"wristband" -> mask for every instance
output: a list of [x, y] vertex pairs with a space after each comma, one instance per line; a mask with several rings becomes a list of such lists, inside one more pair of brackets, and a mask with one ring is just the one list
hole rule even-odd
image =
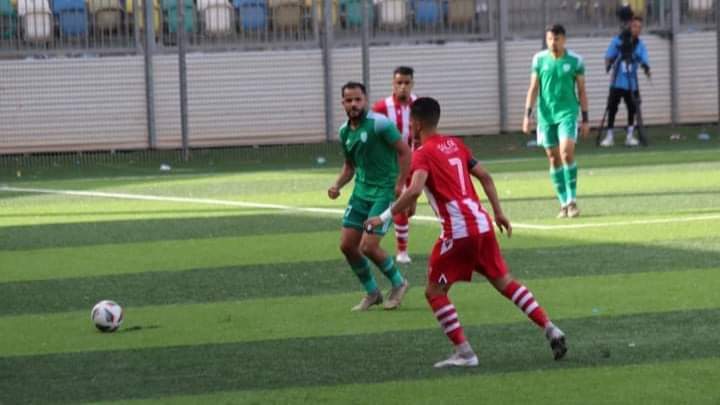
[[583, 123], [587, 123], [589, 121], [588, 112], [589, 111], [582, 111], [582, 121]]
[[532, 108], [527, 108], [526, 113], [526, 115], [529, 119], [532, 115]]
[[391, 206], [387, 208], [384, 212], [380, 214], [379, 218], [384, 222], [382, 223], [387, 223], [392, 217], [392, 204]]

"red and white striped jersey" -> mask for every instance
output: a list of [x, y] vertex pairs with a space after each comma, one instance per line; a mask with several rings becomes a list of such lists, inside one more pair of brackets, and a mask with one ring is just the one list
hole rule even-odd
[[409, 124], [410, 124], [410, 106], [417, 98], [416, 94], [411, 94], [410, 103], [403, 104], [396, 99], [394, 95], [392, 95], [375, 103], [372, 108], [374, 112], [387, 116], [396, 126], [402, 135], [403, 140], [410, 145], [411, 143]]
[[490, 216], [482, 207], [470, 176], [468, 165], [473, 158], [471, 153], [461, 140], [452, 137], [440, 135], [434, 135], [429, 138], [413, 153], [412, 166], [412, 172], [422, 170], [428, 173], [425, 192], [430, 203], [436, 215], [442, 223], [442, 239], [459, 239], [482, 234], [492, 231]]

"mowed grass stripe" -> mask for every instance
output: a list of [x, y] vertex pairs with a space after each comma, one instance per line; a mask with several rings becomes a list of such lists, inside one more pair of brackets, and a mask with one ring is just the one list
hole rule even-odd
[[[548, 370], [538, 370], [477, 374], [452, 373], [452, 376], [437, 377], [408, 381], [393, 381], [382, 383], [321, 386], [267, 390], [253, 390], [224, 392], [206, 395], [172, 396], [150, 399], [110, 401], [101, 404], [124, 405], [142, 405], [165, 404], [183, 405], [252, 403], [257, 404], [329, 403], [365, 405], [369, 398], [382, 398], [383, 403], [415, 404], [462, 403], [477, 403], [481, 397], [481, 403], [496, 404], [504, 403], [561, 404], [679, 404], [683, 403], [715, 405], [720, 402], [720, 392], [710, 389], [720, 377], [720, 358], [703, 359], [627, 365], [568, 368]], [[486, 367], [486, 358], [481, 358], [481, 367]], [[557, 387], [557, 389], [538, 389], [538, 387]]]
[[[59, 218], [67, 218], [66, 222], [56, 223], [37, 223], [33, 220], [28, 225], [3, 226], [0, 230], [0, 251], [12, 251], [162, 241], [277, 234], [307, 233], [340, 228], [339, 215], [329, 214], [300, 214], [277, 211], [237, 210], [233, 213], [229, 210], [185, 211], [180, 210], [156, 211], [148, 204], [148, 212], [138, 211], [129, 219], [76, 214], [44, 213]], [[676, 217], [658, 212], [659, 207], [651, 209], [644, 205], [625, 198], [622, 203], [629, 206], [629, 210], [638, 212], [634, 220], [682, 220], [690, 214], [694, 217], [711, 216], [720, 212], [710, 201], [719, 198], [717, 192], [708, 191], [704, 199], [693, 198], [694, 206], [685, 205], [686, 214]], [[539, 221], [548, 225], [567, 225], [568, 221], [547, 220], [557, 207], [549, 198], [532, 201], [506, 201], [505, 208], [509, 213], [532, 211], [538, 217], [532, 221]], [[613, 215], [617, 208], [613, 205], [608, 207], [606, 198], [601, 198], [601, 202], [592, 201], [592, 197], [584, 197], [583, 204], [591, 213], [588, 217], [573, 221], [573, 224], [628, 222], [628, 212], [618, 218]], [[425, 219], [413, 221], [413, 228], [438, 227], [436, 222]], [[417, 214], [432, 218], [434, 214], [428, 205], [421, 204]], [[678, 197], [672, 195], [646, 196], [659, 206], [663, 198], [670, 200]], [[668, 212], [677, 208], [669, 204], [664, 204], [664, 210]], [[0, 219], [14, 214], [0, 214]], [[720, 223], [720, 217], [709, 221]], [[178, 217], [166, 217], [174, 212]], [[648, 216], [647, 212], [653, 212], [653, 216]]]
[[129, 220], [101, 221], [61, 224], [5, 227], [2, 232], [7, 238], [0, 235], [0, 250], [26, 250], [63, 247], [117, 244], [174, 240], [184, 240], [261, 235], [308, 233], [340, 227], [339, 219], [327, 216], [319, 216], [279, 215], [275, 212], [262, 215], [231, 215], [207, 217], [179, 218], [154, 218], [150, 216], [141, 219]]
[[[27, 314], [43, 314], [88, 309], [96, 302], [107, 297], [116, 297], [129, 307], [169, 304], [201, 303], [292, 296], [306, 296], [360, 291], [360, 285], [344, 261], [338, 259], [325, 261], [247, 265], [229, 267], [74, 278], [0, 283], [0, 316]], [[720, 261], [720, 239], [689, 239], [669, 245], [649, 245], [612, 243], [520, 249], [507, 249], [505, 256], [515, 276], [527, 281], [540, 278], [577, 277], [646, 272], [677, 271], [718, 268]], [[422, 286], [426, 283], [427, 255], [413, 255], [413, 264], [400, 268], [413, 286]], [[387, 283], [381, 273], [374, 271], [381, 285], [386, 288]], [[588, 257], [596, 257], [593, 261], [583, 260]]]
[[[307, 233], [279, 234], [147, 242], [15, 251], [0, 251], [0, 283], [9, 282], [140, 273], [154, 271], [175, 271], [205, 268], [282, 263], [310, 262], [336, 259], [340, 256], [339, 249], [340, 226], [338, 221], [337, 229]], [[501, 237], [500, 242], [504, 250], [519, 248], [538, 248], [609, 242], [635, 242], [644, 243], [716, 236], [713, 232], [720, 220], [715, 220], [692, 224], [680, 223], [645, 225], [637, 232], [638, 226], [630, 226], [626, 229], [610, 228], [551, 231], [519, 232], [512, 238]], [[438, 235], [437, 223], [430, 226], [413, 226], [411, 246], [413, 253], [428, 254]], [[391, 252], [394, 248], [394, 242], [391, 234], [382, 243]], [[309, 222], [316, 218], [308, 217]]]
[[[152, 182], [141, 178], [135, 184], [129, 180], [124, 184], [109, 180], [94, 182], [92, 188], [75, 186], [71, 183], [62, 189], [57, 183], [47, 187], [56, 189], [110, 191], [173, 197], [186, 197], [223, 199], [228, 201], [243, 200], [264, 203], [342, 208], [344, 202], [330, 201], [325, 194], [325, 187], [336, 176], [331, 169], [309, 173], [299, 179], [282, 171], [268, 173], [220, 174]], [[714, 171], [719, 167], [718, 163], [674, 165], [672, 171], [665, 165], [640, 169], [633, 167], [608, 170], [587, 170], [582, 172], [580, 196], [589, 200], [627, 198], [635, 199], [632, 204], [624, 204], [626, 210], [638, 205], [664, 209], [669, 205], [655, 199], [665, 200], [693, 196], [684, 203], [702, 206], [703, 201], [713, 199], [712, 193], [720, 190], [720, 181], [712, 176], [695, 176], [694, 173]], [[500, 170], [496, 177], [501, 197], [509, 204], [529, 201], [536, 204], [552, 202], [554, 198], [545, 171], [534, 171], [519, 173], [504, 173]], [[31, 195], [21, 200], [24, 209], [26, 204], [40, 197]], [[81, 204], [94, 204], [84, 197], [74, 199]], [[27, 183], [29, 187], [37, 188], [39, 183]], [[9, 208], [13, 207], [13, 199], [7, 199]], [[110, 199], [99, 198], [111, 202], [118, 203]], [[519, 216], [522, 221], [527, 219], [523, 216]], [[161, 201], [154, 204], [168, 204]]]
[[[289, 297], [203, 304], [138, 307], [126, 307], [126, 321], [121, 332], [111, 335], [96, 333], [89, 319], [89, 310], [65, 313], [0, 317], [0, 328], [3, 332], [3, 344], [0, 348], [0, 356], [20, 356], [46, 353], [96, 351], [211, 343], [242, 342], [296, 337], [336, 336], [425, 328], [436, 324], [424, 298], [422, 288], [411, 288], [401, 310], [390, 312], [376, 310], [365, 313], [350, 313], [349, 308], [359, 300], [361, 292], [305, 297]], [[604, 316], [650, 312], [720, 308], [720, 273], [716, 268], [706, 270], [533, 280], [528, 286], [554, 319], [580, 318], [591, 315]], [[451, 294], [459, 310], [461, 320], [467, 325], [487, 325], [513, 321], [529, 323], [521, 312], [487, 284], [459, 284]], [[122, 297], [106, 297], [117, 300], [122, 304]]]
[[392, 381], [424, 380], [452, 375], [496, 375], [509, 372], [546, 371], [660, 363], [679, 360], [716, 359], [720, 309], [700, 311], [680, 311], [628, 316], [579, 318], [562, 322], [569, 336], [570, 354], [565, 361], [555, 363], [541, 333], [528, 324], [502, 324], [468, 328], [467, 332], [479, 350], [482, 366], [469, 370], [436, 370], [431, 367], [432, 362], [446, 355], [450, 346], [443, 335], [436, 328], [396, 332], [364, 334], [335, 337], [301, 338], [216, 345], [202, 345], [95, 353], [80, 353], [8, 358], [0, 358], [0, 402], [32, 402], [48, 400], [74, 402], [93, 400], [125, 399], [184, 394], [205, 394], [220, 391], [378, 383]]

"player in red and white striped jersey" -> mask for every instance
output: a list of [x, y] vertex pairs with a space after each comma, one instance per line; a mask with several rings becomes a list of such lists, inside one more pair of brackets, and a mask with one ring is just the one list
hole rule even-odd
[[[399, 66], [394, 70], [392, 85], [393, 93], [386, 98], [378, 101], [373, 105], [373, 111], [387, 116], [397, 127], [405, 141], [412, 147], [412, 138], [410, 135], [410, 107], [413, 101], [417, 98], [412, 92], [414, 85], [414, 71], [411, 67], [403, 66]], [[397, 244], [397, 251], [396, 262], [407, 264], [411, 262], [408, 252], [409, 228], [409, 220], [407, 215], [403, 212], [396, 215], [393, 219]]]
[[426, 297], [442, 329], [455, 346], [455, 352], [446, 360], [436, 363], [435, 367], [463, 366], [469, 367], [478, 365], [478, 359], [466, 338], [455, 308], [447, 294], [452, 285], [459, 281], [470, 281], [475, 271], [484, 275], [499, 292], [509, 299], [535, 323], [544, 330], [556, 360], [562, 358], [567, 351], [564, 333], [552, 323], [529, 289], [510, 275], [496, 239], [490, 215], [482, 208], [470, 175], [479, 180], [495, 214], [495, 222], [500, 230], [510, 236], [512, 232], [511, 224], [502, 211], [492, 177], [473, 157], [471, 153], [461, 140], [437, 134], [436, 130], [440, 115], [440, 105], [433, 98], [419, 98], [413, 104], [411, 111], [411, 125], [414, 136], [421, 144], [413, 154], [411, 183], [392, 207], [379, 216], [368, 219], [365, 225], [373, 227], [388, 221], [393, 214], [407, 210], [413, 211], [416, 200], [424, 188], [431, 204], [442, 225], [442, 235], [433, 248], [429, 262], [428, 281]]

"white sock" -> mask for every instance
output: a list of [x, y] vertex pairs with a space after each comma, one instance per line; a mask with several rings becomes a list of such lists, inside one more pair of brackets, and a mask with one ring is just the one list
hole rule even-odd
[[630, 138], [633, 136], [634, 128], [635, 127], [631, 125], [627, 127], [627, 137]]
[[549, 323], [545, 326], [545, 332], [548, 339], [557, 338], [558, 338], [564, 335], [564, 333], [556, 326], [551, 322], [547, 322]]
[[461, 356], [466, 358], [474, 356], [475, 354], [470, 344], [466, 340], [466, 342], [456, 346], [456, 352], [460, 354]]
[[608, 129], [607, 132], [607, 137], [609, 138], [613, 138], [614, 134], [613, 133], [613, 129]]

